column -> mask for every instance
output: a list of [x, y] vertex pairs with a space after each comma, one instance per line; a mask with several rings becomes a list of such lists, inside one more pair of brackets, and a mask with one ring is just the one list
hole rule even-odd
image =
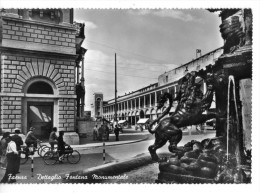
[[152, 103], [151, 105], [152, 101], [151, 103], [152, 99], [151, 101], [152, 95], [150, 93], [150, 107], [152, 107]]
[[155, 107], [157, 103], [157, 92], [155, 90], [155, 101], [154, 99], [155, 103]]

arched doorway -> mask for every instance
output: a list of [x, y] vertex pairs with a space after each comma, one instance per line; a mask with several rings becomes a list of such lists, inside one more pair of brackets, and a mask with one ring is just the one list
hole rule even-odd
[[134, 110], [131, 114], [131, 125], [135, 125], [135, 115]]
[[140, 118], [144, 118], [145, 116], [145, 114], [143, 110], [141, 110], [140, 113]]
[[35, 127], [35, 133], [36, 137], [43, 140], [48, 138], [53, 126], [58, 127], [58, 99], [56, 99], [57, 94], [57, 90], [54, 84], [50, 80], [43, 78], [39, 77], [35, 77], [26, 83], [23, 89], [25, 96], [23, 100], [23, 118], [22, 116], [23, 124], [23, 133], [27, 133], [30, 127]]
[[150, 118], [150, 112], [147, 108], [145, 111], [145, 118]]
[[157, 118], [156, 111], [155, 109], [151, 109], [151, 119], [154, 120]]
[[131, 126], [131, 114], [132, 113], [128, 112], [128, 122]]

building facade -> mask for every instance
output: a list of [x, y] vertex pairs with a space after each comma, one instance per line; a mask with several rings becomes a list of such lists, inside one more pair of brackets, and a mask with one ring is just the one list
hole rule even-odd
[[[214, 65], [217, 59], [223, 52], [223, 48], [219, 48], [206, 54], [179, 67], [160, 75], [158, 78], [158, 82], [148, 86], [132, 92], [123, 96], [118, 96], [117, 101], [117, 114], [118, 120], [126, 120], [133, 125], [135, 125], [139, 119], [144, 118], [156, 119], [166, 108], [166, 106], [161, 109], [157, 109], [157, 102], [160, 98], [160, 97], [164, 92], [168, 92], [172, 94], [172, 96], [176, 96], [179, 88], [178, 84], [178, 80], [184, 76], [188, 72], [194, 71], [198, 71], [201, 69], [205, 69], [209, 64]], [[107, 103], [103, 105], [103, 117], [109, 120], [113, 120], [115, 116], [115, 99], [113, 99], [105, 102]], [[201, 89], [204, 94], [206, 86], [204, 82], [201, 82]], [[170, 114], [174, 112], [177, 104], [175, 102], [170, 111]], [[214, 109], [214, 103], [212, 107]]]
[[103, 93], [94, 93], [94, 95], [93, 93], [94, 97], [93, 112], [93, 116], [94, 118], [98, 118], [102, 117], [103, 111]]
[[76, 100], [77, 96], [75, 91], [76, 79], [76, 61], [79, 57], [78, 51], [82, 42], [82, 32], [81, 25], [73, 22], [73, 9], [21, 9], [1, 10], [0, 27], [1, 34], [0, 41], [1, 69], [0, 77], [1, 77], [0, 105], [1, 109], [0, 119], [2, 132], [8, 131], [12, 133], [14, 128], [20, 128], [23, 134], [27, 133], [29, 127], [36, 127], [35, 134], [41, 139], [48, 138], [50, 131], [54, 126], [61, 130], [68, 132], [75, 132], [76, 106]]

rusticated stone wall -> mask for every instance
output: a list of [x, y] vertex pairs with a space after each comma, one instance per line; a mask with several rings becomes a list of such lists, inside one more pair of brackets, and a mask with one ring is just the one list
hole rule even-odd
[[[16, 15], [5, 14], [0, 18], [2, 23], [0, 48], [1, 58], [1, 68], [0, 76], [1, 80], [0, 99], [0, 125], [2, 132], [8, 131], [13, 132], [15, 128], [20, 128], [24, 134], [28, 131], [27, 114], [27, 106], [30, 102], [37, 103], [38, 101], [41, 103], [48, 102], [53, 104], [53, 115], [52, 120], [54, 126], [58, 127], [58, 130], [71, 131], [75, 131], [75, 114], [76, 110], [75, 79], [76, 40], [76, 28], [71, 24], [56, 24], [40, 21], [35, 21], [23, 19]], [[52, 94], [36, 94], [28, 93], [27, 90], [31, 84], [38, 81], [44, 81], [50, 85], [55, 93]], [[66, 12], [68, 19], [69, 17], [69, 12]]]

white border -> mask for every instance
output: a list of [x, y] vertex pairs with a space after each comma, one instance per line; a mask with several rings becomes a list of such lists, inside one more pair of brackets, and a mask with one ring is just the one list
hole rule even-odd
[[34, 184], [26, 185], [0, 185], [0, 189], [1, 193], [20, 191], [18, 192], [35, 192], [39, 193], [44, 192], [69, 192], [73, 193], [79, 192], [111, 192], [115, 193], [120, 192], [159, 192], [204, 192], [228, 192], [230, 191], [238, 193], [243, 192], [260, 192], [259, 174], [260, 170], [259, 166], [260, 162], [259, 158], [260, 146], [259, 121], [257, 122], [259, 103], [259, 89], [257, 85], [259, 82], [259, 74], [258, 76], [260, 62], [259, 61], [259, 24], [260, 2], [256, 0], [218, 1], [196, 1], [198, 0], [190, 1], [183, 0], [181, 1], [147, 1], [141, 0], [137, 1], [109, 0], [105, 1], [101, 0], [74, 0], [70, 1], [66, 0], [23, 0], [19, 1], [11, 0], [0, 0], [0, 7], [9, 8], [90, 8], [124, 8], [122, 9], [131, 8], [232, 8], [236, 7], [249, 8], [253, 9], [253, 58], [253, 100], [252, 111], [253, 119], [252, 123], [253, 133], [253, 153], [252, 184], [245, 185], [241, 184], [225, 185], [218, 184], [210, 185], [160, 185], [154, 184], [136, 185], [130, 184], [132, 185], [123, 184], [125, 185], [104, 185], [106, 184], [98, 185], [69, 184], [41, 185]]

